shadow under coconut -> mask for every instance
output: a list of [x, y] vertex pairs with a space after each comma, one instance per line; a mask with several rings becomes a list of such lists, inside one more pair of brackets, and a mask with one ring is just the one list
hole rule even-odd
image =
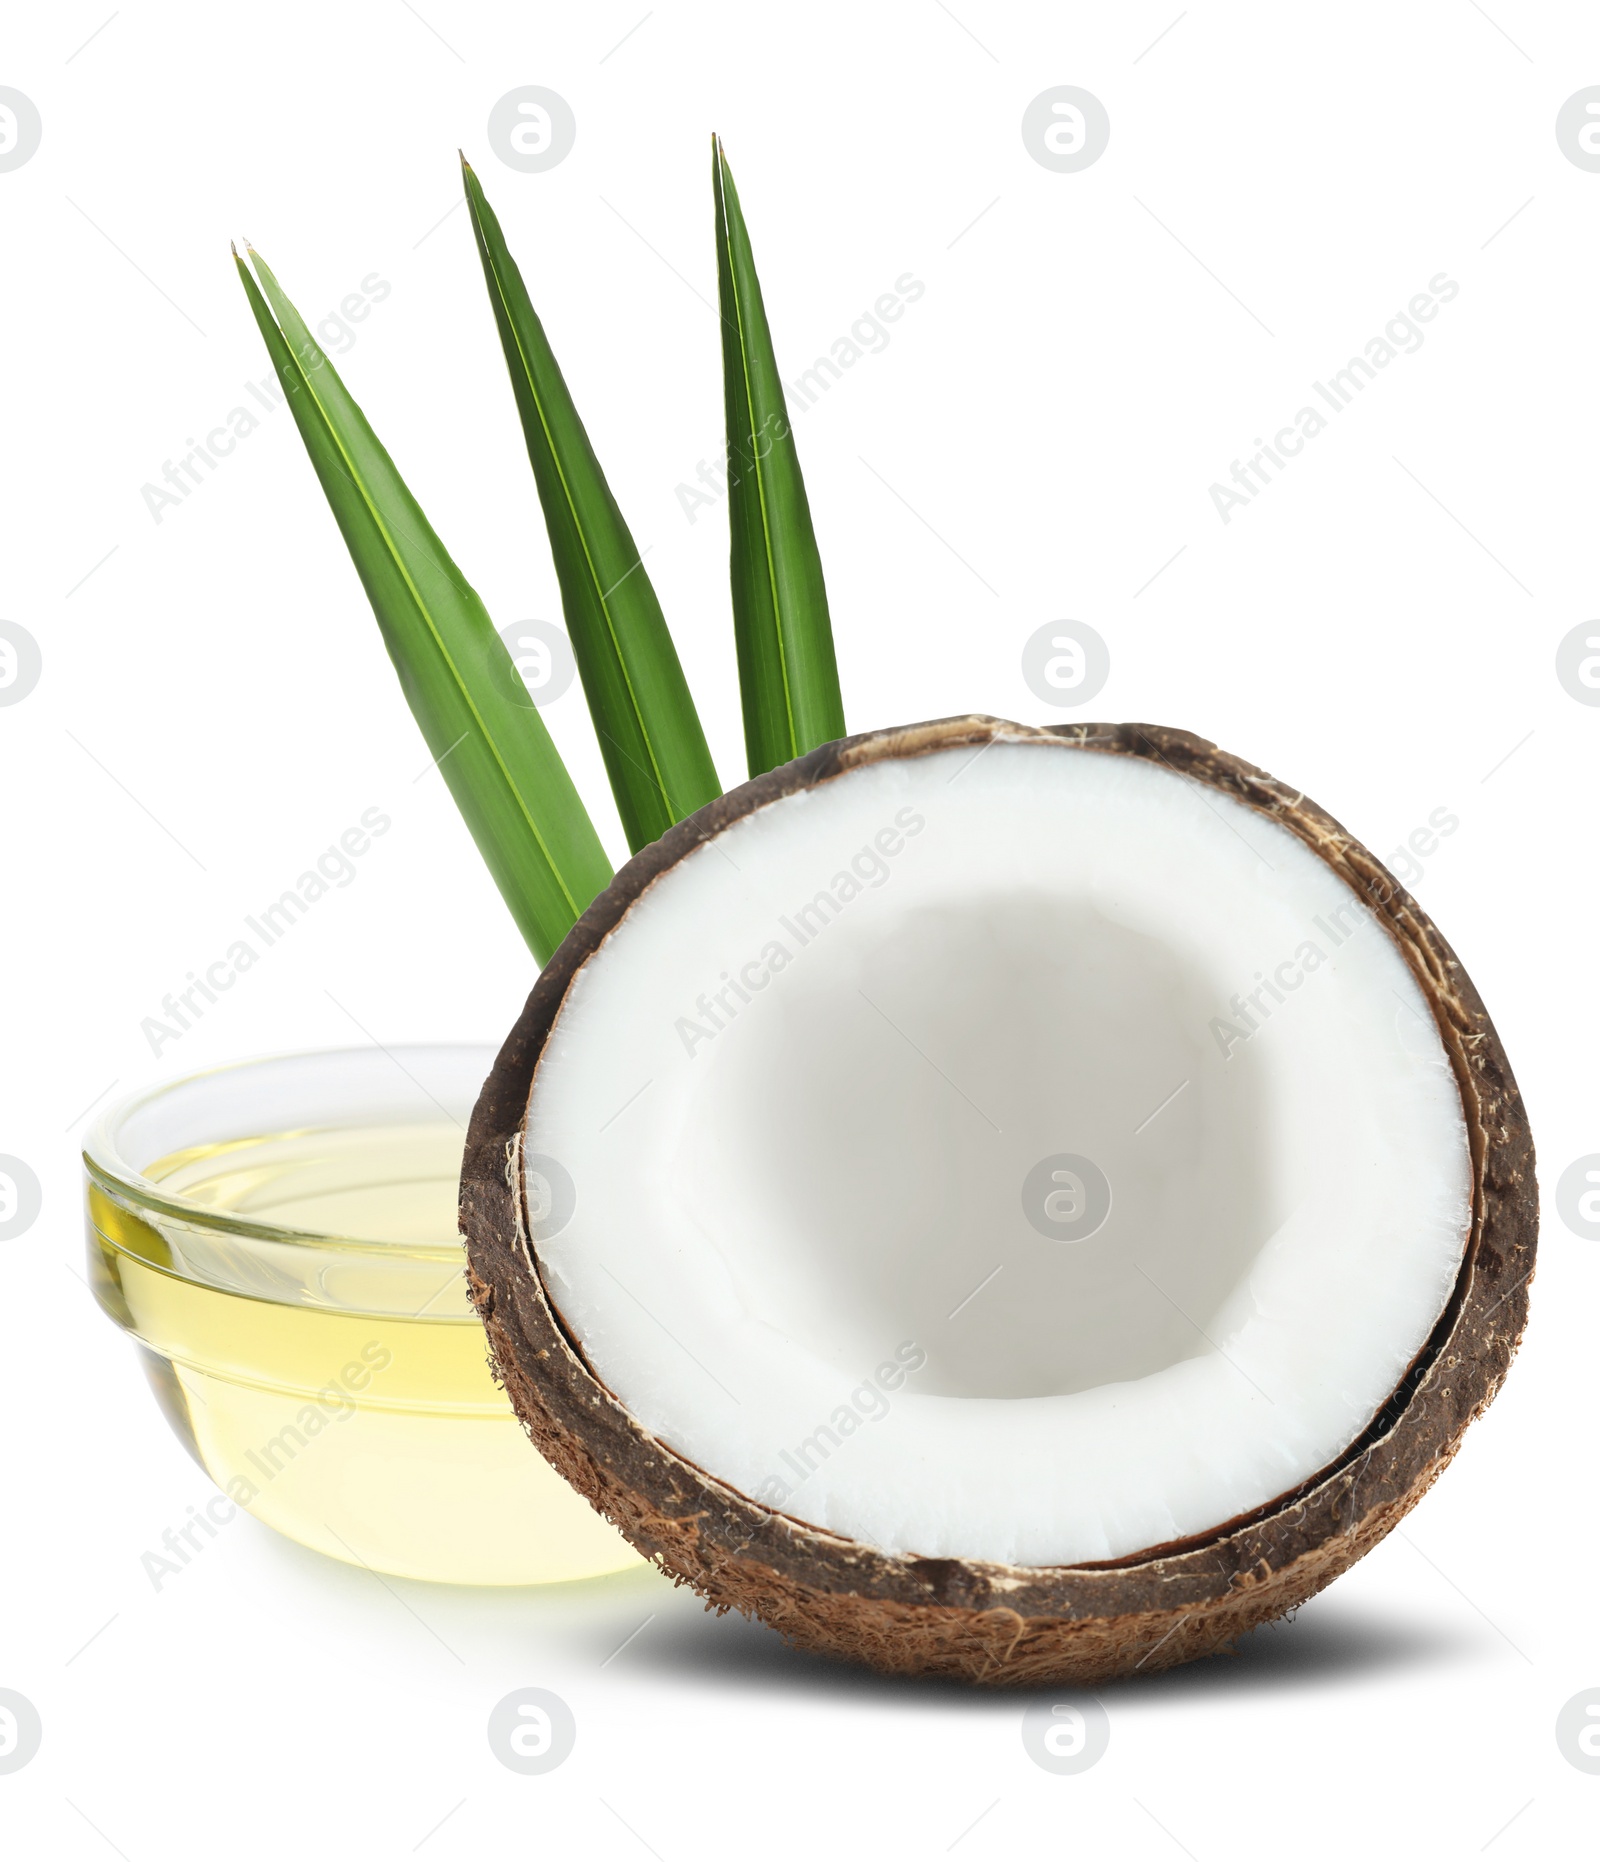
[[[1420, 1622], [1400, 1612], [1366, 1604], [1325, 1602], [1306, 1606], [1295, 1618], [1266, 1625], [1242, 1637], [1233, 1651], [1146, 1676], [1135, 1675], [1101, 1685], [1095, 1692], [1130, 1707], [1140, 1701], [1250, 1692], [1270, 1694], [1465, 1663], [1481, 1657], [1489, 1645], [1470, 1628]], [[958, 1701], [970, 1705], [988, 1699], [1010, 1703], [1042, 1694], [1037, 1686], [980, 1689], [946, 1678], [890, 1676], [791, 1648], [773, 1630], [731, 1615], [718, 1620], [708, 1614], [659, 1622], [627, 1652], [630, 1669], [736, 1686], [839, 1697], [896, 1699], [904, 1703]]]
[[1369, 1604], [1314, 1600], [1292, 1618], [1264, 1625], [1241, 1638], [1231, 1651], [1147, 1676], [1131, 1675], [1096, 1691], [1130, 1705], [1142, 1697], [1280, 1692], [1464, 1664], [1493, 1652], [1493, 1642], [1469, 1626], [1422, 1622], [1400, 1611]]
[[[792, 1648], [773, 1630], [733, 1614], [717, 1619], [688, 1590], [674, 1588], [647, 1565], [597, 1579], [528, 1587], [465, 1587], [386, 1577], [331, 1559], [259, 1527], [252, 1549], [291, 1587], [302, 1582], [357, 1609], [366, 1604], [395, 1629], [411, 1628], [452, 1648], [517, 1647], [627, 1673], [747, 1691], [780, 1691], [823, 1699], [877, 1700], [932, 1710], [1041, 1698], [1037, 1686], [982, 1689], [948, 1678], [892, 1676]], [[1336, 1596], [1313, 1600], [1293, 1618], [1263, 1626], [1240, 1639], [1233, 1651], [1156, 1673], [1124, 1677], [1094, 1691], [1124, 1709], [1253, 1693], [1272, 1695], [1467, 1664], [1496, 1653], [1496, 1643], [1472, 1625], [1423, 1622], [1396, 1609]]]

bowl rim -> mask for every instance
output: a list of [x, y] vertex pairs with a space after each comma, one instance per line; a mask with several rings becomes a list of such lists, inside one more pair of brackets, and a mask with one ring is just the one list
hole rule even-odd
[[[386, 1058], [409, 1074], [396, 1055], [435, 1055], [472, 1049], [483, 1054], [486, 1073], [498, 1050], [493, 1042], [464, 1040], [345, 1046], [278, 1051], [215, 1064], [142, 1087], [118, 1098], [96, 1118], [81, 1143], [81, 1162], [89, 1180], [114, 1197], [188, 1226], [241, 1238], [343, 1254], [354, 1253], [392, 1260], [450, 1263], [462, 1258], [462, 1244], [406, 1243], [309, 1229], [223, 1210], [164, 1188], [128, 1160], [119, 1146], [119, 1133], [133, 1115], [164, 1097], [210, 1079], [288, 1063], [355, 1058]], [[337, 1130], [340, 1126], [321, 1122], [284, 1127], [286, 1132]]]

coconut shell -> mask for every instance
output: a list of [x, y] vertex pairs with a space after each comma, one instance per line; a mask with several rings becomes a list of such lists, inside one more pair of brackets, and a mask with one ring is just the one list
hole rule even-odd
[[[478, 1099], [465, 1152], [460, 1208], [473, 1299], [487, 1330], [494, 1368], [538, 1450], [641, 1552], [716, 1608], [758, 1617], [796, 1646], [897, 1673], [940, 1674], [988, 1684], [1098, 1683], [1118, 1675], [1159, 1670], [1224, 1649], [1243, 1633], [1304, 1603], [1380, 1541], [1425, 1494], [1501, 1384], [1525, 1324], [1538, 1226], [1533, 1144], [1520, 1092], [1478, 992], [1429, 918], [1367, 849], [1305, 796], [1190, 733], [1148, 725], [1077, 725], [1038, 730], [974, 716], [855, 736], [824, 747], [721, 796], [633, 858], [586, 911], [539, 978]], [[644, 1429], [592, 1370], [552, 1302], [527, 1239], [521, 1166], [523, 1120], [540, 1054], [570, 982], [653, 880], [698, 845], [761, 806], [871, 762], [999, 741], [1152, 760], [1271, 818], [1306, 843], [1366, 902], [1408, 962], [1432, 1010], [1460, 1087], [1474, 1178], [1472, 1229], [1457, 1282], [1443, 1315], [1397, 1389], [1357, 1442], [1305, 1484], [1202, 1535], [1107, 1563], [1043, 1568], [885, 1553], [772, 1510], [720, 1481]]]

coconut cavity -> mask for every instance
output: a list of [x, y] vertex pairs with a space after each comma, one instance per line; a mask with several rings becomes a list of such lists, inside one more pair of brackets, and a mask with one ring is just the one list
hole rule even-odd
[[1472, 1222], [1472, 1170], [1460, 1092], [1429, 1005], [1386, 928], [1306, 841], [1257, 810], [1149, 760], [1033, 737], [867, 762], [743, 814], [659, 872], [572, 977], [539, 1056], [523, 1134], [530, 1245], [547, 1294], [588, 1365], [645, 1431], [712, 1478], [778, 1512], [886, 1552], [1044, 1567], [1120, 1558], [1208, 1532], [1309, 1481], [1363, 1434], [1422, 1349], [1455, 1288]]

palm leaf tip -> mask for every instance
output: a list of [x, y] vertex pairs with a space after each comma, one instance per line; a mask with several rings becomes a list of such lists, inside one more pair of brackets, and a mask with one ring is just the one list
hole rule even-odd
[[746, 224], [722, 139], [713, 134], [713, 169], [728, 457], [731, 585], [749, 771], [753, 777], [844, 734], [845, 725], [825, 583], [804, 484]]
[[616, 504], [514, 259], [474, 170], [463, 161], [463, 179], [484, 275], [519, 414], [561, 592], [567, 627], [607, 771], [630, 846], [636, 851], [722, 792], [704, 734], [657, 597], [627, 524]]

